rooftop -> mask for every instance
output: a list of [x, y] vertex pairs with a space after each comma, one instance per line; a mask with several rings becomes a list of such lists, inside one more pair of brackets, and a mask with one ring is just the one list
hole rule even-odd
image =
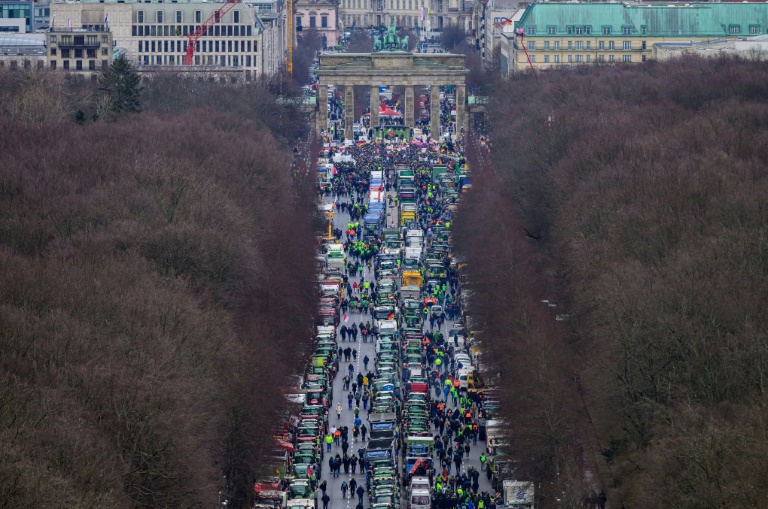
[[[768, 3], [705, 3], [671, 4], [587, 3], [570, 2], [566, 3], [536, 3], [528, 7], [520, 20], [514, 24], [516, 28], [535, 28], [535, 35], [547, 35], [550, 27], [554, 27], [557, 35], [576, 35], [567, 32], [568, 27], [591, 27], [591, 36], [612, 35], [629, 35], [718, 37], [730, 35], [751, 35], [752, 27], [756, 27], [758, 34], [768, 32]], [[624, 27], [630, 27], [631, 33], [623, 34]], [[604, 32], [603, 27], [611, 27], [609, 34]], [[735, 33], [734, 27], [739, 27]]]

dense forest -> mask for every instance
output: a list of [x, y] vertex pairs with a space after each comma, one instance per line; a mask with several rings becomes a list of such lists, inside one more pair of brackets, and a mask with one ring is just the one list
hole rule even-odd
[[591, 66], [516, 77], [495, 86], [491, 118], [493, 147], [490, 157], [481, 146], [470, 150], [476, 183], [456, 223], [459, 252], [469, 261], [472, 317], [479, 325], [478, 337], [487, 345], [489, 370], [501, 374], [506, 418], [512, 433], [508, 451], [520, 462], [520, 473], [542, 482], [543, 507], [551, 507], [556, 496], [574, 508], [585, 490], [605, 488], [612, 508], [742, 508], [768, 505], [768, 65], [748, 60], [690, 58], [628, 66]]
[[272, 430], [284, 420], [281, 390], [290, 375], [302, 367], [310, 343], [315, 290], [315, 207], [311, 173], [292, 170], [292, 148], [307, 127], [298, 111], [278, 105], [268, 83], [238, 87], [182, 80], [174, 76], [145, 80], [137, 103], [131, 98], [121, 112], [107, 84], [75, 83], [53, 73], [0, 72], [0, 301], [0, 507], [133, 508], [214, 507], [221, 491], [236, 508], [252, 493], [252, 481], [266, 468], [273, 449]]

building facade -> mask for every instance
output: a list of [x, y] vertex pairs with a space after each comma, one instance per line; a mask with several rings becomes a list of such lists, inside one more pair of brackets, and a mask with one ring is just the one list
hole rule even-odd
[[519, 0], [487, 0], [483, 2], [476, 2], [473, 7], [472, 16], [472, 34], [476, 48], [484, 62], [490, 62], [493, 57], [495, 47], [502, 44], [502, 35], [504, 31], [512, 32], [513, 23], [519, 20], [524, 12], [524, 7], [521, 8]]
[[[98, 32], [109, 30], [113, 35], [114, 44], [125, 51], [125, 56], [135, 63], [140, 70], [144, 67], [157, 67], [170, 68], [184, 66], [189, 34], [194, 34], [197, 28], [216, 13], [225, 4], [193, 0], [164, 2], [160, 0], [124, 3], [120, 0], [90, 0], [84, 1], [51, 5], [51, 15], [56, 18], [53, 30], [57, 30], [61, 19], [71, 20], [73, 28], [82, 28]], [[267, 34], [273, 27], [262, 22], [253, 8], [241, 3], [235, 6], [221, 17], [196, 43], [193, 65], [208, 68], [224, 68], [228, 70], [241, 70], [250, 78], [278, 70], [280, 57], [268, 56], [270, 48], [265, 48], [264, 42], [273, 39], [272, 34]]]
[[46, 33], [47, 61], [48, 68], [88, 76], [93, 76], [102, 71], [108, 69], [112, 61], [113, 51], [113, 42], [112, 33], [108, 30], [98, 32], [81, 28], [66, 28], [54, 28]]
[[399, 28], [429, 31], [434, 30], [438, 31], [447, 26], [469, 26], [469, 21], [471, 10], [465, 7], [465, 2], [461, 0], [340, 0], [340, 18], [344, 29], [386, 26], [392, 23]]
[[751, 37], [766, 33], [768, 29], [768, 3], [633, 4], [605, 3], [601, 4], [557, 3], [539, 3], [529, 6], [519, 20], [514, 23], [515, 32], [502, 34], [506, 48], [502, 48], [501, 71], [505, 74], [528, 70], [532, 67], [537, 70], [590, 63], [621, 63], [643, 62], [654, 57], [653, 45], [664, 42], [697, 42], [730, 37]]
[[33, 2], [15, 1], [0, 1], [0, 32], [26, 34], [34, 32], [35, 26], [35, 12]]
[[338, 12], [338, 2], [335, 0], [298, 0], [294, 5], [295, 24], [297, 37], [301, 37], [301, 32], [305, 29], [309, 29], [316, 30], [322, 39], [324, 48], [337, 46], [339, 39]]

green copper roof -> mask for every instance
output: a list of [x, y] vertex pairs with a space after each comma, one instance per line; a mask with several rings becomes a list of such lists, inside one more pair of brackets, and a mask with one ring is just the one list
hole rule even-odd
[[[733, 35], [749, 36], [768, 33], [768, 3], [699, 3], [666, 5], [660, 4], [581, 3], [535, 3], [528, 7], [520, 20], [514, 24], [516, 28], [527, 28], [528, 35], [534, 35], [529, 29], [535, 26], [535, 36], [548, 35], [548, 27], [556, 27], [556, 35], [589, 35], [583, 32], [568, 34], [567, 27], [591, 27], [591, 36], [605, 35], [602, 27], [611, 26], [611, 36], [623, 35], [623, 27], [632, 27], [631, 35], [719, 37]], [[738, 25], [738, 31], [733, 30]]]

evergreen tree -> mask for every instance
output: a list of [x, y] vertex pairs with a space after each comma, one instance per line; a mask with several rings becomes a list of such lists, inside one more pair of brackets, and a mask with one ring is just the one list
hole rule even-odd
[[102, 74], [100, 81], [101, 89], [109, 95], [112, 100], [112, 110], [116, 112], [140, 112], [141, 110], [139, 99], [143, 87], [140, 86], [141, 77], [137, 73], [128, 59], [122, 55], [115, 60], [110, 68]]

